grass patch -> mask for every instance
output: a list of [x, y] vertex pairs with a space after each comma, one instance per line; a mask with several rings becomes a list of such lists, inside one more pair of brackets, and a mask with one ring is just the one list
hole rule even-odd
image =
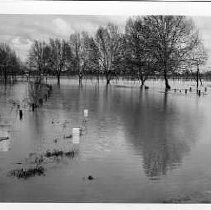
[[72, 158], [76, 155], [76, 151], [74, 150], [66, 152], [65, 152], [61, 150], [55, 150], [51, 151], [48, 151], [43, 155], [48, 158], [54, 157], [58, 158], [59, 157], [65, 157]]
[[[64, 157], [69, 158], [74, 158], [76, 155], [77, 151], [73, 149], [69, 151], [65, 152], [61, 150], [57, 150], [55, 149], [52, 151], [46, 151], [44, 154], [40, 155], [39, 156], [34, 153], [29, 154], [30, 165], [31, 164], [35, 164], [35, 166], [34, 167], [26, 168], [15, 169], [10, 171], [9, 174], [11, 176], [17, 177], [19, 179], [27, 179], [31, 177], [45, 175], [45, 168], [40, 164], [44, 163], [48, 158], [55, 158], [59, 160]], [[17, 162], [16, 164], [22, 164], [21, 162]], [[47, 163], [49, 162], [47, 161], [45, 162]]]

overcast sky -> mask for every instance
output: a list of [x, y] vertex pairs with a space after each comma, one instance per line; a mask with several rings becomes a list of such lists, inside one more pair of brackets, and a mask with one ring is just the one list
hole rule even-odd
[[[76, 32], [85, 30], [90, 33], [94, 33], [98, 27], [98, 26], [107, 24], [108, 22], [112, 22], [119, 25], [122, 29], [123, 28], [128, 17], [126, 16], [79, 16], [57, 15], [0, 15], [0, 42], [5, 42], [15, 49], [15, 50], [22, 59], [25, 59], [31, 44], [34, 39], [44, 40], [48, 40], [49, 37], [68, 38], [70, 34]], [[210, 58], [207, 66], [211, 66], [211, 17], [193, 17], [194, 22], [198, 28], [206, 49], [208, 50], [208, 54]]]

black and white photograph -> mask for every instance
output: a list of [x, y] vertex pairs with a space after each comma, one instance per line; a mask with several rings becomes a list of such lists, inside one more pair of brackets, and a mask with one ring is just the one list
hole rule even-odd
[[[9, 9], [8, 15], [0, 9], [0, 203], [107, 203], [164, 204], [209, 204], [211, 200], [211, 137], [210, 127], [211, 123], [211, 16], [194, 14], [161, 14], [155, 13], [147, 14], [143, 12], [131, 14], [91, 14], [50, 14], [41, 12], [20, 14], [16, 11], [12, 13]], [[120, 10], [123, 4], [119, 4]]]

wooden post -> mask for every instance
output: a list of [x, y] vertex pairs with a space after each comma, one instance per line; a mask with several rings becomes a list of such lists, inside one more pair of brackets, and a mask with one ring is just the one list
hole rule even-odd
[[35, 104], [33, 102], [32, 104], [32, 109], [33, 113], [35, 109]]
[[21, 110], [19, 110], [19, 117], [21, 121], [23, 117], [23, 111]]

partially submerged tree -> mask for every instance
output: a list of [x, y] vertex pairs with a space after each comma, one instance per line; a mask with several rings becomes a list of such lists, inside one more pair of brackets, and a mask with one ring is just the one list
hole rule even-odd
[[49, 60], [49, 49], [45, 41], [42, 42], [37, 40], [35, 40], [32, 45], [30, 49], [29, 55], [28, 57], [28, 61], [29, 67], [32, 71], [33, 70], [37, 71], [38, 75], [39, 75], [38, 82], [41, 82], [42, 77], [44, 74], [44, 72], [48, 65]]
[[184, 59], [188, 53], [192, 51], [199, 43], [198, 31], [196, 29], [191, 19], [189, 19], [183, 16], [144, 16], [144, 25], [145, 23], [144, 30], [145, 30], [144, 35], [146, 40], [145, 45], [146, 49], [151, 53], [157, 61], [157, 67], [164, 77], [166, 89], [170, 89], [170, 86], [168, 82], [168, 75], [172, 73], [177, 71], [184, 61]]
[[115, 68], [114, 64], [117, 57], [120, 51], [120, 37], [121, 37], [117, 26], [112, 24], [109, 24], [105, 27], [99, 27], [96, 33], [96, 37], [95, 39], [98, 47], [99, 53], [99, 63], [101, 68], [105, 75], [107, 83], [107, 85], [109, 84], [113, 74], [115, 73]]
[[138, 17], [134, 19], [128, 19], [125, 29], [125, 36], [124, 34], [125, 40], [125, 49], [124, 53], [126, 62], [126, 66], [127, 65], [131, 67], [131, 74], [132, 74], [141, 81], [141, 85], [143, 86], [149, 75], [151, 75], [154, 69], [153, 67], [154, 61], [153, 57], [151, 53], [147, 48], [145, 45], [147, 40], [146, 39], [144, 27], [144, 22], [142, 18]]
[[206, 50], [204, 48], [203, 44], [200, 42], [188, 55], [186, 61], [189, 65], [190, 71], [193, 72], [194, 78], [196, 80], [197, 86], [197, 90], [199, 86], [199, 80], [201, 83], [202, 86], [202, 82], [200, 76], [200, 66], [201, 66], [205, 65], [207, 60], [208, 60], [208, 56]]
[[86, 40], [88, 35], [86, 34], [88, 33], [82, 32], [84, 33], [79, 33], [71, 34], [70, 37], [70, 45], [72, 50], [73, 56], [73, 65], [76, 70], [77, 73], [79, 78], [79, 82], [81, 82], [82, 78], [83, 78], [85, 69], [87, 64], [88, 58], [87, 60], [86, 44], [87, 46]]
[[5, 43], [1, 43], [0, 46], [0, 66], [1, 76], [3, 77], [5, 84], [7, 81], [8, 75], [15, 75], [17, 71], [19, 71], [20, 70], [21, 62], [19, 58], [17, 56], [14, 50], [13, 51], [9, 45]]
[[50, 39], [49, 44], [49, 57], [48, 59], [49, 65], [53, 71], [53, 72], [57, 77], [57, 83], [60, 84], [60, 80], [61, 72], [67, 68], [68, 63], [71, 58], [72, 58], [72, 54], [70, 46], [65, 40], [54, 39]]
[[85, 38], [84, 43], [85, 41], [85, 46], [84, 50], [85, 50], [87, 55], [86, 58], [87, 59], [86, 72], [93, 75], [97, 75], [98, 81], [99, 79], [99, 75], [101, 74], [99, 62], [99, 53], [97, 45], [93, 37], [87, 35]]

